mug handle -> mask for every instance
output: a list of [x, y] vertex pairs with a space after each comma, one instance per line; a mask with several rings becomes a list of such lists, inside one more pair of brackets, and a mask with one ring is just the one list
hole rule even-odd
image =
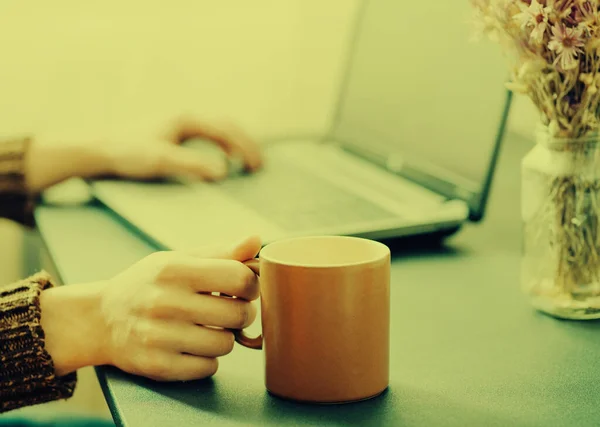
[[[236, 342], [246, 347], [253, 349], [262, 349], [263, 343], [263, 338], [262, 334], [258, 335], [259, 336], [253, 338], [246, 335], [245, 331], [243, 330], [232, 330]], [[260, 276], [259, 264], [259, 260], [255, 258], [244, 262], [245, 265], [253, 271], [256, 275]]]

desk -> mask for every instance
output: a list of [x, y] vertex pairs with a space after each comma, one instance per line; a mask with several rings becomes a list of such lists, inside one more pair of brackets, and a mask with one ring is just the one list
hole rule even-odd
[[[163, 384], [129, 375], [112, 368], [100, 367], [97, 372], [117, 424], [129, 426], [309, 426], [533, 426], [600, 425], [600, 342], [597, 322], [570, 322], [556, 320], [533, 311], [519, 288], [520, 227], [518, 206], [520, 157], [529, 149], [525, 142], [510, 138], [504, 147], [487, 219], [482, 224], [469, 226], [447, 242], [446, 248], [427, 250], [395, 250], [392, 267], [391, 368], [391, 386], [383, 396], [366, 402], [341, 406], [314, 406], [287, 402], [268, 396], [264, 390], [262, 353], [238, 347], [221, 361], [220, 370], [213, 379], [183, 384]], [[136, 236], [101, 206], [68, 208], [40, 207], [37, 212], [39, 227], [64, 283], [86, 282], [110, 277], [154, 250], [150, 244]]]

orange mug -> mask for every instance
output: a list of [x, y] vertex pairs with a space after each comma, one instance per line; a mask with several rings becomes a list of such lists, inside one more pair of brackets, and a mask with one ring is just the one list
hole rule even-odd
[[260, 276], [262, 335], [255, 338], [248, 337], [244, 331], [235, 331], [236, 342], [252, 349], [265, 349], [266, 388], [271, 394], [293, 400], [318, 403], [341, 403], [362, 400], [377, 396], [387, 388], [389, 383], [390, 264], [390, 251], [386, 245], [367, 239], [336, 236], [296, 238], [274, 242], [262, 248], [258, 259], [245, 262]]

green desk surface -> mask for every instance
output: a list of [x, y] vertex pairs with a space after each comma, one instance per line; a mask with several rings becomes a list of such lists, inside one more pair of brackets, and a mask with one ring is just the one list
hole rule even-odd
[[[186, 383], [159, 383], [126, 374], [114, 368], [100, 367], [97, 371], [110, 407], [118, 425], [147, 427], [154, 426], [406, 426], [600, 426], [600, 323], [559, 321], [534, 312], [519, 289], [520, 224], [519, 219], [519, 160], [528, 147], [522, 142], [510, 139], [504, 147], [488, 215], [483, 224], [469, 226], [447, 242], [446, 248], [427, 250], [409, 248], [395, 250], [392, 269], [391, 384], [387, 393], [371, 401], [341, 406], [317, 406], [287, 402], [267, 395], [263, 385], [263, 360], [260, 352], [238, 347], [221, 361], [219, 373], [210, 380]], [[38, 225], [64, 283], [85, 282], [108, 278], [155, 249], [101, 207], [91, 205], [71, 208], [41, 207], [37, 210]]]

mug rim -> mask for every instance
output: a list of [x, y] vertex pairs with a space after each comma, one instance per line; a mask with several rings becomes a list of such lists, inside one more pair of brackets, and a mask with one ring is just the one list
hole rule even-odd
[[[328, 269], [346, 267], [361, 266], [376, 263], [389, 258], [391, 254], [388, 246], [380, 242], [370, 239], [352, 236], [323, 235], [321, 236], [318, 235], [314, 236], [306, 236], [296, 237], [274, 241], [262, 248], [259, 254], [259, 260], [265, 261], [279, 265], [293, 267]], [[305, 241], [307, 240], [346, 240], [359, 241], [367, 245], [378, 248], [382, 251], [375, 256], [367, 257], [362, 260], [354, 262], [334, 263], [326, 264], [306, 263], [296, 262], [279, 259], [275, 256], [270, 255], [268, 252], [276, 249], [278, 245], [299, 241]]]

